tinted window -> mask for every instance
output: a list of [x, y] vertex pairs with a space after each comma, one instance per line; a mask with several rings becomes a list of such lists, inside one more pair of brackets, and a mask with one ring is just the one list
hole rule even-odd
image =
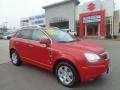
[[32, 30], [20, 30], [22, 31], [18, 31], [15, 36], [15, 37], [20, 38], [27, 39], [31, 39], [32, 34]]
[[32, 30], [24, 30], [20, 33], [22, 34], [22, 38], [27, 39], [31, 39], [32, 34]]
[[15, 37], [19, 38], [23, 37], [21, 35], [21, 31], [17, 31], [17, 34], [16, 32]]
[[38, 30], [33, 30], [32, 39], [36, 41], [40, 41], [41, 38], [47, 38], [47, 37], [42, 31]]

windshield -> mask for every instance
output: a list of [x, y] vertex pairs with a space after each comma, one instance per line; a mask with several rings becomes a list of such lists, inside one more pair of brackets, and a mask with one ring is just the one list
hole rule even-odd
[[59, 30], [47, 30], [48, 34], [53, 37], [53, 38], [59, 42], [64, 42], [62, 43], [66, 42], [64, 43], [68, 42], [71, 42], [79, 40], [75, 37], [71, 35], [66, 32]]

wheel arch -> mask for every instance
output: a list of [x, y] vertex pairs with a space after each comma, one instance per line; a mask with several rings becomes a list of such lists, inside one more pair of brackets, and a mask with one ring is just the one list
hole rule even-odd
[[11, 52], [15, 50], [16, 52], [16, 49], [15, 48], [11, 48], [9, 52], [10, 52], [10, 58], [11, 56]]
[[17, 50], [15, 48], [11, 48], [10, 50], [10, 54], [13, 50]]

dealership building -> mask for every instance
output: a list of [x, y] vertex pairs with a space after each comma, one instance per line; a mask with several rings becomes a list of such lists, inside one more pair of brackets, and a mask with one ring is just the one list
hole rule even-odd
[[45, 24], [45, 15], [43, 14], [39, 15], [23, 18], [21, 19], [20, 23], [22, 27], [27, 26], [36, 25], [43, 26], [44, 28]]
[[62, 29], [70, 29], [68, 30], [79, 32], [77, 33], [81, 36], [79, 37], [98, 37], [103, 38], [107, 35], [119, 35], [120, 31], [119, 24], [120, 19], [119, 18], [119, 11], [116, 11], [114, 7], [114, 1], [112, 0], [106, 0], [102, 1], [96, 0], [88, 2], [81, 4], [80, 4], [79, 0], [65, 0], [63, 1], [49, 5], [43, 7], [45, 10], [45, 14], [44, 21], [46, 26], [49, 27], [49, 26], [58, 27]]

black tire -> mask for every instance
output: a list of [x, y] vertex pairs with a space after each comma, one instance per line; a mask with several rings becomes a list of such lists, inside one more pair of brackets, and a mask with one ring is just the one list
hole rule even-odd
[[[12, 64], [16, 66], [21, 66], [22, 64], [22, 62], [19, 55], [16, 51], [17, 50], [13, 50], [10, 52], [10, 56]], [[14, 60], [13, 59], [13, 54], [16, 55], [16, 61]]]
[[[70, 87], [74, 86], [76, 83], [76, 81], [77, 83], [79, 79], [78, 76], [76, 69], [75, 70], [74, 66], [67, 62], [62, 62], [58, 63], [58, 65], [56, 67], [56, 71], [55, 69], [56, 76], [58, 80], [63, 86]], [[62, 82], [60, 78], [58, 72], [59, 74], [59, 69], [63, 67], [64, 67], [64, 66], [69, 68], [69, 72], [71, 69], [72, 73], [73, 77], [72, 76], [72, 81], [70, 83], [66, 84]], [[69, 78], [70, 78], [70, 77], [69, 76]]]

